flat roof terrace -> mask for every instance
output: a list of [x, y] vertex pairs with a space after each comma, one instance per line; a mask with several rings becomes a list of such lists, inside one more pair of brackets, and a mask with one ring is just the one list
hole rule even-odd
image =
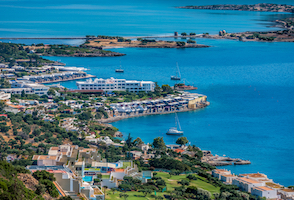
[[236, 180], [239, 180], [241, 182], [248, 184], [250, 184], [261, 183], [261, 182], [254, 180], [242, 177], [241, 177]]
[[253, 178], [266, 178], [268, 177], [264, 174], [258, 173], [253, 173], [249, 174], [240, 174], [240, 176], [245, 177], [247, 176]]
[[253, 187], [255, 188], [252, 188], [260, 191], [270, 191], [274, 190], [270, 188], [265, 186], [261, 186], [259, 187]]

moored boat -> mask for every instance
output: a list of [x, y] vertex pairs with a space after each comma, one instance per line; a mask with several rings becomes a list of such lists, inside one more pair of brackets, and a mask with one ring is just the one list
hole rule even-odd
[[190, 85], [186, 85], [183, 83], [181, 84], [176, 84], [175, 87], [176, 90], [196, 90], [199, 88]]
[[123, 70], [120, 63], [120, 68], [115, 70], [115, 72], [119, 73], [123, 73], [124, 72], [124, 68]]
[[181, 80], [181, 76], [180, 71], [178, 66], [178, 62], [177, 64], [177, 75], [175, 76], [171, 76], [171, 80]]

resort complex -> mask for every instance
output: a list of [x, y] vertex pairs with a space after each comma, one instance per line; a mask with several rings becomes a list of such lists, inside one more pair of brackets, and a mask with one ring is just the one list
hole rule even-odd
[[[243, 200], [277, 199], [294, 200], [294, 191], [292, 187], [286, 188], [270, 179], [265, 175], [261, 173], [236, 175], [227, 170], [215, 168], [216, 166], [233, 165], [247, 165], [252, 163], [248, 160], [215, 155], [208, 150], [202, 150], [189, 142], [186, 137], [179, 137], [171, 144], [166, 145], [162, 137], [154, 138], [153, 143], [144, 143], [139, 136], [134, 141], [130, 134], [126, 137], [123, 133], [109, 123], [129, 118], [151, 115], [173, 114], [175, 118], [175, 127], [166, 127], [167, 132], [159, 132], [172, 137], [189, 134], [181, 129], [180, 122], [176, 113], [200, 110], [210, 105], [205, 94], [185, 91], [198, 89], [196, 87], [177, 82], [174, 86], [164, 85], [160, 86], [152, 81], [141, 81], [111, 78], [107, 79], [97, 78], [84, 81], [76, 81], [77, 89], [67, 89], [59, 84], [51, 85], [44, 85], [49, 83], [94, 77], [83, 72], [84, 68], [58, 66], [26, 67], [9, 66], [3, 63], [0, 93], [1, 109], [0, 117], [1, 123], [0, 129], [4, 134], [0, 136], [1, 145], [9, 147], [3, 149], [2, 159], [15, 165], [25, 163], [26, 171], [19, 173], [18, 177], [26, 187], [28, 182], [35, 182], [32, 191], [36, 198], [50, 196], [50, 198], [89, 199], [94, 200], [115, 199], [131, 197], [137, 199], [148, 197], [156, 199], [202, 199], [207, 200], [214, 199], [219, 200], [242, 197]], [[23, 72], [30, 75], [25, 76], [18, 74]], [[48, 182], [44, 181], [44, 177], [50, 177]], [[5, 161], [2, 165], [9, 165]]]
[[100, 78], [102, 79], [96, 79], [93, 81], [92, 79], [88, 79], [88, 80], [83, 82], [78, 80], [77, 85], [80, 90], [102, 90], [108, 92], [117, 91], [121, 91], [140, 92], [140, 91], [145, 92], [154, 91], [155, 85], [155, 83], [151, 81], [137, 81], [121, 79], [116, 79], [112, 78], [108, 79], [104, 79]]
[[116, 2], [110, 1], [9, 1], [1, 1], [0, 54], [0, 200], [294, 200], [293, 146], [294, 114], [294, 60], [293, 53], [294, 31], [294, 0], [274, 0], [270, 3], [237, 1], [233, 4], [201, 5], [207, 2], [194, 1], [195, 5], [183, 5], [183, 1], [155, 1], [142, 2], [128, 0]]
[[234, 185], [240, 188], [240, 190], [245, 191], [254, 195], [255, 196], [263, 197], [267, 199], [293, 199], [294, 190], [289, 189], [279, 184], [273, 182], [273, 180], [268, 178], [265, 174], [257, 173], [245, 174], [241, 174], [238, 176], [233, 174], [232, 175], [230, 171], [223, 169], [216, 169], [212, 171], [212, 175], [220, 180], [226, 184], [229, 184]]
[[109, 113], [110, 118], [109, 118], [104, 121], [115, 121], [123, 118], [127, 118], [146, 115], [159, 114], [165, 114], [178, 112], [182, 112], [194, 110], [208, 106], [209, 102], [207, 100], [207, 96], [195, 93], [182, 92], [177, 95], [168, 95], [164, 98], [160, 98], [155, 100], [151, 100], [139, 101], [119, 103], [114, 103], [109, 105], [111, 109]]

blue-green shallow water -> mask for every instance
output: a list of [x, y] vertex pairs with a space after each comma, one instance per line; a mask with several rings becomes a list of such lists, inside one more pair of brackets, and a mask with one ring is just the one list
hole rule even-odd
[[[90, 73], [103, 78], [112, 77], [140, 80], [151, 80], [156, 81], [160, 84], [173, 84], [169, 77], [176, 72], [175, 63], [179, 63], [182, 75], [188, 84], [194, 84], [199, 88], [198, 92], [207, 95], [211, 105], [204, 109], [192, 112], [179, 113], [179, 118], [185, 134], [192, 143], [219, 155], [224, 155], [252, 160], [252, 165], [225, 167], [231, 169], [234, 173], [257, 172], [265, 173], [279, 183], [286, 185], [293, 184], [294, 177], [293, 170], [293, 152], [294, 108], [293, 104], [294, 92], [293, 67], [294, 69], [293, 43], [265, 43], [249, 42], [243, 43], [238, 41], [197, 39], [198, 43], [207, 44], [214, 47], [203, 49], [116, 49], [116, 51], [126, 53], [128, 56], [111, 58], [80, 58], [48, 57], [49, 59], [60, 60], [70, 66], [83, 66], [91, 69]], [[147, 35], [170, 34], [174, 31], [181, 31], [201, 33], [205, 32], [216, 33], [221, 29], [234, 32], [253, 30], [265, 30], [274, 29], [269, 21], [279, 18], [290, 16], [290, 14], [228, 11], [184, 10], [174, 8], [173, 6], [211, 4], [216, 4], [221, 2], [215, 0], [205, 1], [157, 1], [153, 0], [138, 2], [127, 0], [122, 2], [115, 0], [110, 2], [65, 0], [65, 1], [11, 1], [1, 1], [0, 37], [36, 37], [83, 36], [87, 34], [102, 35]], [[163, 136], [167, 144], [175, 142], [176, 138], [164, 135], [166, 131], [174, 122], [174, 114], [127, 119], [112, 124], [117, 127], [126, 135], [130, 132], [133, 137], [140, 137], [146, 142], [152, 142], [154, 137]], [[52, 40], [15, 40], [21, 43], [54, 43]], [[113, 71], [119, 66], [120, 61], [125, 70], [125, 74], [117, 74]], [[73, 41], [64, 40], [55, 42], [77, 45], [80, 41]], [[75, 81], [61, 83], [70, 88], [75, 88]], [[244, 1], [225, 0], [221, 3], [234, 3], [244, 4]], [[294, 4], [293, 0], [273, 1], [273, 3], [281, 3]], [[259, 0], [249, 0], [245, 4], [259, 3]]]
[[[182, 128], [190, 142], [206, 150], [212, 150], [213, 153], [251, 160], [253, 164], [244, 166], [228, 166], [234, 173], [257, 172], [265, 173], [279, 183], [287, 185], [293, 184], [294, 173], [292, 173], [294, 162], [292, 158], [293, 151], [294, 111], [293, 103], [294, 93], [294, 81], [293, 77], [294, 69], [293, 43], [270, 43], [244, 42], [224, 40], [218, 40], [198, 39], [197, 43], [210, 44], [214, 47], [202, 49], [135, 49], [129, 48], [116, 50], [127, 54], [127, 56], [114, 58], [71, 58], [49, 57], [55, 60], [60, 60], [70, 65], [84, 66], [91, 69], [90, 73], [105, 78], [112, 76], [118, 78], [158, 81], [159, 84], [173, 84], [169, 76], [175, 73], [175, 62], [179, 63], [182, 76], [191, 84], [195, 84], [199, 88], [197, 92], [207, 95], [211, 105], [204, 109], [196, 111], [178, 114]], [[167, 129], [174, 124], [174, 114], [141, 117], [123, 120], [112, 123], [126, 135], [130, 132], [134, 138], [140, 137], [146, 142], [152, 142], [153, 138], [163, 136], [166, 143], [174, 143], [177, 137], [165, 135]], [[114, 72], [121, 61], [125, 74], [118, 74]], [[75, 81], [61, 83], [65, 86], [75, 88]]]

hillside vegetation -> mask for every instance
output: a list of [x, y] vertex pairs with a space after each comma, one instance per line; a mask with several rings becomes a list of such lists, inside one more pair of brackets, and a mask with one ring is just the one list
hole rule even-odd
[[36, 200], [40, 200], [44, 199], [43, 197], [37, 194], [33, 191], [25, 187], [25, 186], [22, 181], [21, 181], [17, 178], [18, 174], [23, 173], [29, 173], [29, 171], [22, 167], [16, 166], [14, 166], [10, 164], [5, 161], [0, 161], [0, 199], [19, 200], [32, 200], [32, 199]]

